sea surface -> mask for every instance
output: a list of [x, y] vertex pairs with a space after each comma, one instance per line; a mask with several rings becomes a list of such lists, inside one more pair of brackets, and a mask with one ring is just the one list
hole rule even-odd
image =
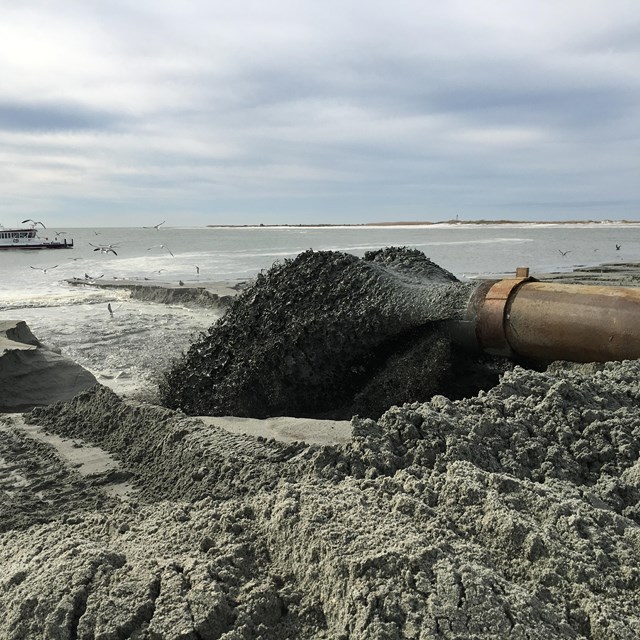
[[[534, 274], [614, 262], [640, 262], [640, 225], [594, 224], [571, 225], [443, 225], [398, 227], [269, 227], [137, 228], [57, 229], [75, 242], [73, 250], [0, 250], [0, 320], [25, 320], [39, 339], [75, 359], [96, 374], [102, 382], [131, 380], [131, 386], [152, 381], [156, 373], [188, 346], [193, 337], [210, 326], [218, 317], [210, 310], [130, 301], [126, 292], [71, 286], [66, 279], [88, 276], [102, 280], [147, 279], [149, 283], [187, 283], [247, 280], [278, 261], [289, 259], [306, 250], [336, 250], [361, 256], [368, 251], [388, 246], [407, 246], [419, 249], [438, 264], [463, 279], [510, 274], [519, 266], [529, 266]], [[98, 247], [110, 247], [116, 252], [104, 252]], [[107, 303], [112, 304], [113, 316], [107, 312]], [[46, 238], [51, 230], [43, 229], [40, 234]]]

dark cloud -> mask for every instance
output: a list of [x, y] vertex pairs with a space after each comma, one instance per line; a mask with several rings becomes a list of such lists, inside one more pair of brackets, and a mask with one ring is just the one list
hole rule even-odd
[[636, 83], [627, 84], [597, 68], [589, 69], [588, 60], [583, 61], [578, 69], [571, 67], [561, 55], [555, 60], [518, 59], [514, 61], [474, 55], [470, 50], [468, 59], [462, 57], [437, 59], [392, 57], [364, 67], [361, 62], [355, 67], [350, 84], [355, 98], [396, 113], [442, 113], [466, 118], [477, 123], [513, 125], [517, 123], [543, 125], [553, 128], [561, 127], [602, 126], [635, 110], [640, 106], [640, 93]]
[[241, 117], [244, 112], [260, 111], [263, 119], [279, 118], [278, 106], [308, 102], [309, 123], [314, 120], [314, 105], [332, 103], [362, 107], [369, 112], [392, 118], [430, 114], [446, 114], [473, 126], [532, 126], [569, 133], [584, 128], [592, 137], [600, 128], [609, 131], [609, 126], [636, 113], [640, 106], [640, 92], [636, 83], [626, 83], [599, 68], [590, 69], [585, 59], [576, 70], [560, 56], [555, 60], [518, 59], [512, 60], [470, 55], [466, 60], [463, 53], [439, 58], [376, 54], [366, 60], [344, 52], [328, 61], [311, 63], [306, 57], [295, 61], [281, 60], [245, 66], [235, 78], [236, 91], [228, 105], [229, 112]]
[[435, 92], [425, 100], [428, 106], [440, 112], [453, 113], [463, 113], [472, 118], [486, 123], [521, 124], [542, 125], [554, 129], [561, 128], [570, 130], [587, 127], [600, 127], [618, 119], [639, 106], [638, 96], [622, 87], [615, 89], [600, 87], [513, 88], [508, 86], [487, 88], [471, 86]]
[[108, 130], [114, 127], [119, 118], [115, 114], [93, 110], [83, 106], [59, 104], [45, 104], [10, 102], [0, 102], [0, 129], [5, 131], [66, 132], [84, 130]]

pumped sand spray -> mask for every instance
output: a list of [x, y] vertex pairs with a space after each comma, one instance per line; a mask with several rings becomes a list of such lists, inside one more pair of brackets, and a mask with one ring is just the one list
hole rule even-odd
[[640, 358], [640, 290], [536, 282], [520, 269], [515, 278], [478, 283], [463, 283], [415, 249], [389, 248], [368, 253], [361, 259], [345, 253], [308, 251], [259, 275], [254, 284], [235, 301], [224, 316], [203, 335], [165, 377], [159, 388], [164, 405], [194, 415], [231, 415], [261, 418], [278, 415], [347, 418], [356, 415], [375, 418], [392, 405], [427, 400], [438, 393], [456, 399], [496, 385], [499, 375], [513, 366], [513, 361], [539, 367], [552, 360], [598, 361]]

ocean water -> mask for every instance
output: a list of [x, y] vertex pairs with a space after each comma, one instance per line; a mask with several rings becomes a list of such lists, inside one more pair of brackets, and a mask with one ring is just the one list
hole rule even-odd
[[[66, 238], [73, 238], [75, 246], [72, 250], [0, 251], [0, 310], [38, 306], [55, 306], [93, 300], [95, 292], [68, 286], [63, 280], [88, 274], [106, 280], [116, 278], [145, 278], [157, 282], [236, 280], [251, 277], [279, 260], [290, 258], [307, 249], [343, 251], [361, 256], [367, 251], [391, 245], [416, 247], [438, 264], [460, 277], [472, 277], [513, 272], [517, 266], [528, 266], [538, 272], [569, 270], [579, 265], [592, 265], [613, 261], [640, 260], [640, 226], [595, 224], [591, 225], [447, 226], [408, 227], [282, 228], [159, 228], [66, 229]], [[117, 254], [96, 251], [94, 245], [112, 245]]]
[[[134, 278], [156, 283], [231, 281], [249, 279], [274, 264], [308, 249], [342, 251], [361, 256], [367, 251], [388, 246], [408, 246], [421, 250], [434, 261], [462, 279], [513, 273], [518, 266], [529, 266], [533, 273], [570, 270], [578, 266], [640, 260], [640, 225], [593, 224], [587, 225], [519, 225], [394, 227], [176, 228], [162, 226], [158, 230], [138, 228], [65, 229], [67, 239], [74, 239], [73, 250], [0, 250], [0, 320], [25, 320], [39, 339], [76, 360], [99, 376], [100, 382], [131, 380], [132, 386], [151, 382], [158, 372], [185, 349], [196, 334], [210, 326], [217, 316], [209, 310], [130, 301], [127, 293], [68, 285], [66, 279], [87, 275], [104, 280]], [[111, 245], [116, 253], [105, 253], [95, 248]], [[105, 308], [108, 302], [115, 311], [112, 317]]]

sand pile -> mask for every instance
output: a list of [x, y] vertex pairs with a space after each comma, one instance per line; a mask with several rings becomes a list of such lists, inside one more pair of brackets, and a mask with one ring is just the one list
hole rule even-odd
[[[354, 419], [352, 442], [341, 446], [290, 445], [230, 434], [170, 410], [142, 404], [127, 404], [103, 386], [84, 393], [71, 402], [33, 411], [27, 418], [63, 435], [86, 438], [114, 453], [138, 482], [139, 492], [134, 504], [105, 498], [99, 486], [85, 488], [102, 499], [98, 510], [88, 502], [43, 515], [32, 505], [1, 538], [0, 557], [5, 574], [0, 583], [0, 638], [292, 638], [398, 639], [403, 638], [636, 638], [640, 636], [640, 470], [639, 361], [616, 364], [575, 366], [555, 364], [545, 374], [515, 368], [492, 391], [454, 402], [438, 395], [426, 403], [391, 408], [378, 420]], [[3, 503], [3, 512], [20, 508]]]
[[460, 283], [453, 275], [435, 264], [417, 250], [391, 248], [367, 253], [363, 259], [339, 252], [306, 252], [260, 275], [253, 286], [244, 291], [209, 332], [194, 343], [161, 383], [162, 405], [181, 409], [191, 415], [230, 415], [261, 418], [275, 415], [320, 416], [350, 419], [353, 414], [376, 418], [389, 406], [419, 399], [423, 400], [444, 391], [451, 397], [491, 386], [497, 381], [494, 359], [475, 359], [453, 351], [441, 321], [457, 318], [464, 310], [473, 285]]
[[69, 400], [82, 391], [94, 385], [96, 381], [95, 376], [69, 358], [49, 348], [38, 341], [24, 321], [0, 321], [0, 412], [11, 412], [26, 411], [38, 406], [47, 405], [57, 401]]

